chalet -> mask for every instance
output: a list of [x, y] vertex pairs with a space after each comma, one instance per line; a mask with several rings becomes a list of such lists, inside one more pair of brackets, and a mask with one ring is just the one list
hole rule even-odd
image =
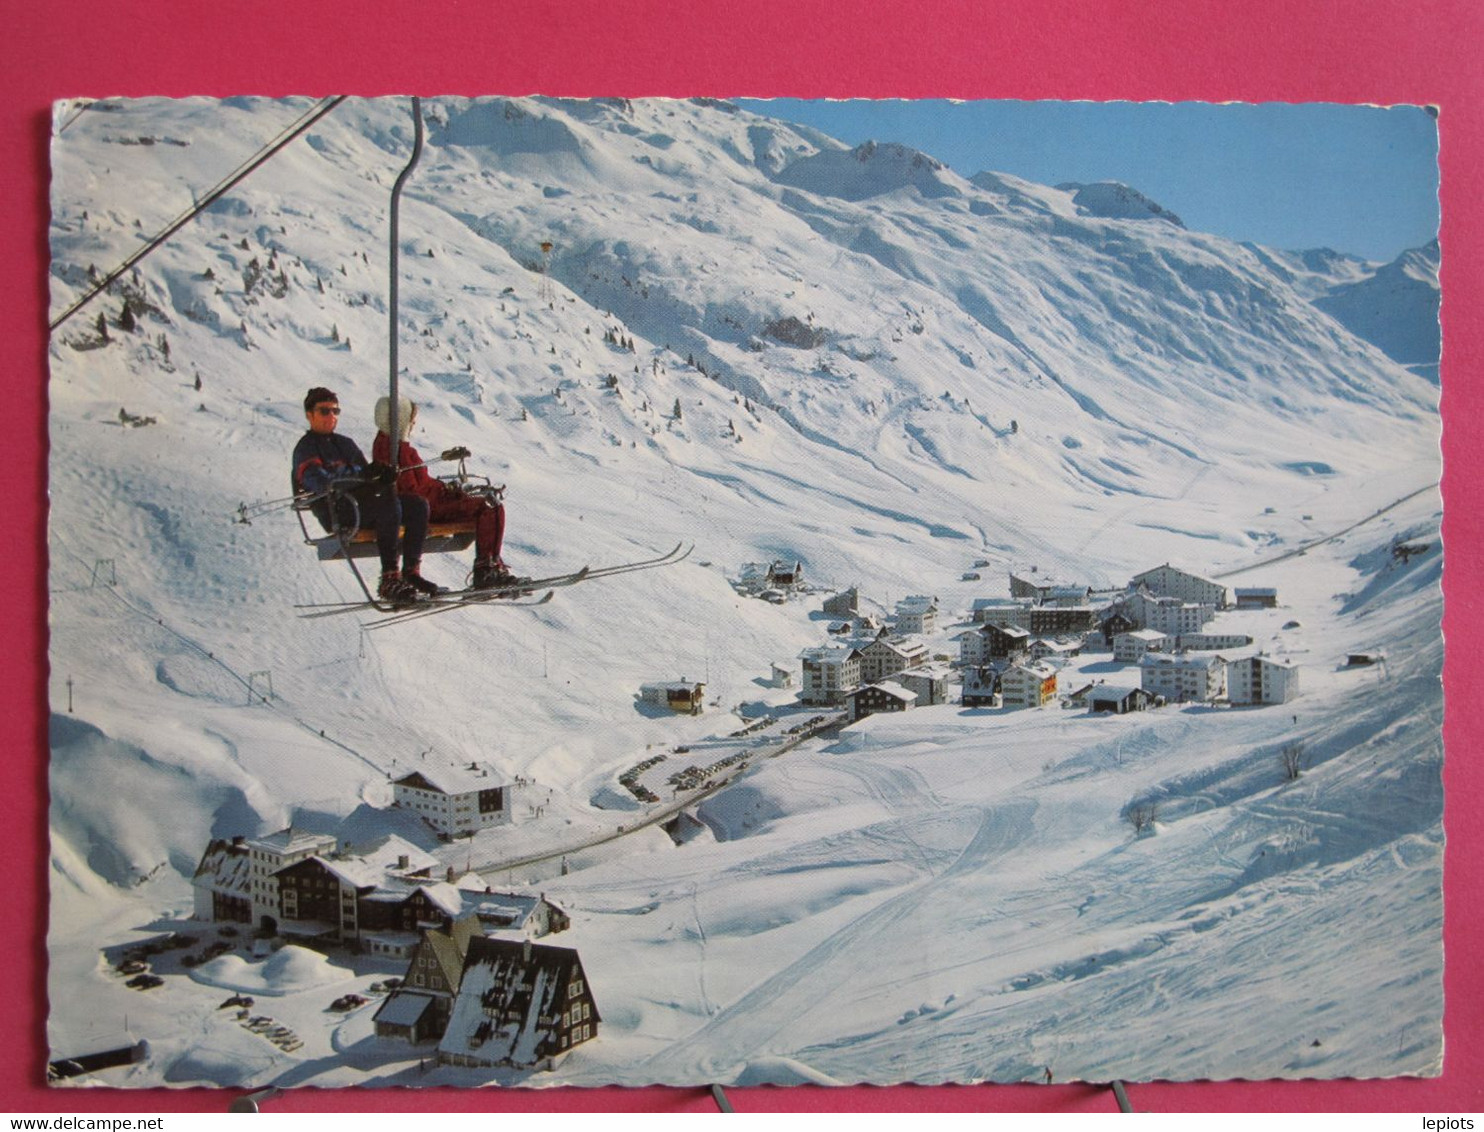
[[194, 893], [194, 919], [212, 922], [253, 923], [251, 855], [243, 837], [234, 837], [230, 840], [214, 839], [210, 841], [192, 877]]
[[1385, 652], [1375, 651], [1348, 654], [1346, 667], [1359, 667], [1376, 665], [1385, 662]]
[[978, 628], [966, 631], [957, 638], [960, 645], [960, 661], [964, 666], [981, 665], [996, 659], [1009, 659], [1027, 655], [1032, 637], [1028, 630], [1017, 627], [1005, 627], [987, 623]]
[[510, 788], [488, 763], [471, 762], [466, 765], [420, 763], [417, 770], [403, 774], [392, 781], [394, 805], [413, 811], [443, 836], [452, 837], [511, 822]]
[[1297, 696], [1299, 689], [1298, 670], [1291, 661], [1260, 655], [1230, 661], [1227, 667], [1227, 693], [1229, 701], [1234, 704], [1269, 704], [1286, 703]]
[[1080, 641], [1052, 640], [1038, 638], [1029, 644], [1029, 657], [1033, 660], [1048, 660], [1054, 663], [1063, 663], [1081, 654], [1082, 645]]
[[446, 926], [463, 911], [463, 901], [455, 886], [423, 876], [392, 876], [375, 861], [354, 857], [327, 858], [315, 856], [286, 867], [278, 872], [281, 915], [277, 933], [294, 941], [321, 948], [334, 944], [378, 955], [403, 958], [411, 953], [423, 929]]
[[971, 708], [978, 707], [996, 708], [1001, 706], [1001, 698], [999, 692], [999, 673], [991, 666], [977, 666], [964, 669], [961, 697], [962, 706]]
[[1133, 590], [1144, 588], [1158, 596], [1177, 598], [1184, 602], [1223, 608], [1227, 606], [1227, 589], [1219, 583], [1175, 568], [1168, 563], [1135, 576], [1128, 585]]
[[1088, 691], [1085, 698], [1088, 710], [1094, 713], [1105, 713], [1124, 714], [1129, 712], [1146, 710], [1154, 700], [1152, 694], [1142, 688], [1099, 684]]
[[859, 587], [853, 586], [841, 593], [826, 599], [823, 604], [823, 611], [827, 616], [853, 618], [859, 613], [860, 605]]
[[924, 706], [947, 703], [950, 671], [946, 666], [939, 664], [928, 664], [917, 666], [897, 674], [893, 679], [916, 696], [915, 706]]
[[852, 722], [876, 713], [905, 711], [913, 707], [917, 698], [916, 694], [896, 684], [872, 684], [854, 690], [846, 695], [847, 711]]
[[1275, 588], [1234, 588], [1236, 610], [1248, 610], [1276, 608], [1278, 604], [1278, 594]]
[[335, 836], [308, 833], [291, 827], [246, 842], [249, 855], [252, 923], [270, 931], [275, 929], [280, 912], [278, 872], [286, 866], [319, 854], [332, 854], [338, 845]]
[[1011, 665], [1000, 677], [1001, 700], [1004, 708], [1039, 708], [1055, 697], [1057, 689], [1057, 670], [1045, 661], [1032, 661], [1027, 663]]
[[1087, 707], [1087, 696], [1099, 687], [1097, 682], [1089, 682], [1063, 695], [1062, 706], [1066, 709], [1083, 708]]
[[465, 955], [462, 977], [447, 1026], [438, 1046], [437, 1059], [440, 1066], [549, 1068], [570, 1049], [596, 1036], [601, 1019], [578, 954], [574, 949], [522, 942], [473, 938]]
[[922, 595], [916, 595], [905, 598], [896, 604], [896, 629], [903, 634], [928, 635], [936, 631], [938, 606], [936, 598]]
[[1169, 702], [1212, 702], [1225, 693], [1226, 675], [1226, 661], [1217, 654], [1184, 653], [1173, 655], [1151, 654], [1141, 657], [1141, 687], [1152, 694], [1163, 697]]
[[843, 703], [845, 694], [861, 683], [861, 653], [851, 646], [837, 645], [809, 649], [800, 654], [802, 665], [801, 701], [807, 704], [836, 705]]
[[1106, 647], [1113, 647], [1115, 639], [1119, 634], [1133, 631], [1141, 627], [1138, 622], [1126, 614], [1120, 604], [1105, 611], [1100, 622], [1100, 630]]
[[400, 1039], [414, 1044], [441, 1037], [447, 1026], [455, 997], [462, 981], [465, 958], [471, 942], [481, 934], [478, 920], [472, 914], [455, 921], [446, 929], [425, 930], [412, 954], [400, 987], [384, 1001], [373, 1017], [377, 1037]]
[[783, 663], [775, 661], [770, 664], [770, 675], [767, 681], [771, 687], [779, 689], [791, 688], [794, 683], [793, 673], [791, 667]]
[[785, 591], [801, 588], [804, 584], [804, 569], [801, 561], [795, 561], [791, 566], [778, 559], [770, 564], [767, 574], [767, 587]]
[[928, 658], [927, 645], [918, 640], [890, 636], [884, 628], [873, 641], [859, 649], [861, 660], [861, 682], [866, 683], [875, 683], [925, 662]]
[[644, 684], [640, 690], [640, 699], [644, 703], [665, 708], [675, 712], [696, 715], [701, 714], [704, 704], [704, 684], [690, 682], [683, 679], [675, 682]]
[[1168, 640], [1167, 635], [1152, 629], [1137, 629], [1117, 635], [1113, 641], [1113, 651], [1115, 660], [1125, 663], [1137, 663], [1146, 653], [1162, 651]]
[[539, 938], [567, 930], [571, 925], [570, 917], [558, 906], [541, 894], [496, 891], [487, 888], [482, 891], [464, 890], [462, 894], [464, 912], [477, 920], [482, 934], [491, 936]]

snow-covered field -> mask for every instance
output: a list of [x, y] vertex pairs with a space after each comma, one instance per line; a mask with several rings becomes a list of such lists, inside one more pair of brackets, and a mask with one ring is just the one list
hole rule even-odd
[[[1442, 663], [1436, 386], [1384, 352], [1425, 332], [1325, 314], [1323, 297], [1383, 274], [1381, 266], [1253, 249], [1002, 175], [961, 179], [926, 156], [887, 144], [850, 151], [819, 135], [711, 103], [434, 100], [427, 149], [403, 197], [400, 356], [425, 455], [461, 443], [509, 494], [511, 565], [542, 574], [696, 546], [679, 566], [570, 588], [541, 608], [483, 607], [369, 632], [366, 614], [301, 620], [293, 606], [355, 597], [347, 568], [317, 563], [286, 512], [236, 525], [237, 505], [282, 497], [307, 386], [337, 389], [347, 431], [369, 450], [372, 402], [386, 389], [386, 199], [412, 138], [405, 102], [348, 102], [175, 236], [126, 281], [140, 324], [120, 329], [121, 292], [101, 297], [52, 336], [52, 783], [51, 1042], [58, 1056], [124, 1024], [150, 1042], [150, 1060], [97, 1078], [128, 1085], [766, 1083], [1358, 1076], [1436, 1073], [1441, 1059]], [[111, 964], [129, 944], [171, 930], [214, 936], [190, 915], [190, 877], [209, 838], [369, 821], [392, 800], [387, 778], [427, 756], [489, 760], [520, 785], [513, 825], [432, 851], [501, 885], [531, 885], [565, 908], [603, 1018], [600, 1033], [548, 1074], [434, 1068], [430, 1049], [374, 1038], [372, 987], [400, 966], [342, 952], [231, 953], [188, 971], [171, 952], [153, 961], [164, 985], [132, 991]], [[677, 847], [617, 780], [654, 754], [710, 760], [746, 718], [811, 716], [766, 678], [827, 636], [820, 596], [855, 583], [879, 615], [910, 593], [937, 596], [944, 614], [929, 651], [952, 655], [973, 599], [1005, 593], [1011, 566], [1112, 588], [1165, 561], [1239, 585], [1277, 587], [1279, 610], [1222, 613], [1214, 625], [1300, 665], [1302, 696], [1275, 708], [1178, 706], [1112, 719], [1052, 706], [1028, 712], [925, 706], [749, 761], [730, 785], [689, 806], [705, 832]], [[54, 310], [136, 248], [311, 104], [191, 100], [61, 109], [53, 200]], [[744, 562], [798, 560], [822, 592], [777, 606], [736, 592]], [[670, 717], [636, 703], [643, 682], [704, 680], [706, 712]], [[1061, 684], [1137, 681], [1107, 654], [1083, 653]], [[1155, 828], [1136, 837], [1125, 807], [1157, 801]], [[257, 1030], [220, 1005], [235, 992], [254, 996]], [[456, 586], [470, 564], [463, 554], [427, 572]], [[1401, 537], [1430, 544], [1405, 563], [1389, 552]], [[326, 1008], [349, 991], [372, 1000], [347, 1015]], [[1280, 758], [1298, 743], [1306, 766], [1287, 781]], [[1349, 653], [1379, 650], [1383, 666], [1346, 667]]]

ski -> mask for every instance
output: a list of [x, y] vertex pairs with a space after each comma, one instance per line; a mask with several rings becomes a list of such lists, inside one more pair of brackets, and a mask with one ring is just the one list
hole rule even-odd
[[595, 568], [587, 567], [566, 575], [521, 581], [508, 586], [473, 590], [454, 591], [428, 599], [423, 606], [405, 610], [366, 625], [368, 629], [382, 628], [472, 605], [495, 601], [505, 604], [529, 605], [544, 604], [550, 599], [550, 592], [534, 602], [510, 602], [511, 597], [522, 596], [541, 589], [552, 590], [588, 581], [671, 565], [685, 559], [693, 549], [680, 542], [668, 552], [653, 558]]
[[[554, 596], [552, 591], [591, 580], [666, 566], [684, 560], [693, 549], [680, 542], [668, 552], [652, 558], [594, 568], [587, 566], [567, 573], [538, 578], [523, 579], [498, 587], [456, 589], [423, 596], [408, 605], [393, 605], [384, 602], [367, 600], [297, 604], [301, 618], [309, 619], [372, 610], [388, 615], [370, 624], [372, 628], [395, 624], [469, 605], [497, 602], [509, 606], [531, 606], [545, 604]], [[536, 594], [542, 595], [534, 600], [519, 600]]]

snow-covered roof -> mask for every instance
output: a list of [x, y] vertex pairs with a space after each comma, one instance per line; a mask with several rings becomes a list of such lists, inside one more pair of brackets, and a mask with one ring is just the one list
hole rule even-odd
[[460, 916], [463, 912], [463, 893], [453, 885], [445, 882], [419, 885], [420, 889], [435, 906], [452, 916]]
[[1147, 653], [1138, 661], [1142, 667], [1164, 667], [1208, 669], [1218, 663], [1226, 663], [1223, 657], [1209, 653], [1182, 653], [1174, 655], [1155, 653]]
[[1115, 640], [1129, 638], [1150, 642], [1158, 642], [1168, 639], [1167, 634], [1151, 629], [1139, 629], [1115, 635]]
[[899, 679], [906, 678], [931, 679], [945, 679], [951, 676], [954, 670], [950, 664], [935, 661], [917, 665], [896, 674], [895, 678]]
[[491, 764], [474, 761], [459, 764], [421, 762], [413, 769], [392, 780], [394, 784], [426, 789], [430, 787], [439, 792], [451, 795], [467, 794], [503, 786], [504, 780]]
[[206, 886], [215, 891], [230, 895], [250, 896], [251, 887], [251, 860], [245, 846], [236, 846], [227, 841], [213, 840], [207, 847], [193, 877], [193, 884]]
[[1042, 679], [1048, 678], [1057, 674], [1056, 668], [1042, 660], [1035, 660], [1011, 666], [1005, 673], [1005, 677], [1015, 672], [1025, 672]]
[[440, 1054], [471, 1058], [490, 1064], [532, 1065], [548, 1053], [552, 1029], [541, 1024], [541, 1018], [554, 1018], [562, 1011], [567, 988], [578, 964], [577, 952], [572, 949], [478, 937], [471, 941], [465, 960], [463, 979], [452, 1007], [448, 1025], [438, 1047]]
[[435, 1001], [432, 996], [399, 989], [383, 1002], [373, 1017], [373, 1022], [399, 1026], [411, 1027], [417, 1024]]
[[481, 892], [463, 892], [463, 914], [476, 916], [484, 927], [518, 930], [524, 928], [541, 903], [541, 897], [526, 893], [496, 892]]
[[246, 842], [249, 848], [258, 849], [280, 855], [287, 855], [303, 852], [319, 852], [332, 851], [336, 845], [335, 835], [316, 834], [290, 827]]
[[862, 649], [875, 647], [878, 651], [886, 649], [900, 656], [906, 656], [926, 652], [927, 648], [926, 642], [914, 637], [890, 637], [879, 635]]
[[379, 903], [400, 903], [408, 899], [413, 893], [421, 891], [436, 909], [452, 917], [458, 917], [464, 912], [464, 895], [456, 886], [445, 882], [413, 881], [387, 877], [383, 875], [374, 891], [366, 895], [363, 899]]
[[991, 624], [987, 624], [974, 631], [986, 635], [992, 635], [996, 634], [1007, 637], [1028, 639], [1032, 636], [1028, 629], [1017, 626], [999, 626]]
[[1009, 575], [1012, 579], [1017, 580], [1040, 589], [1046, 589], [1072, 586], [1071, 582], [1057, 575], [1041, 572], [1035, 567], [1010, 568]]
[[918, 694], [898, 685], [886, 683], [878, 683], [857, 688], [847, 693], [847, 698], [854, 698], [868, 691], [877, 691], [884, 692], [896, 699], [909, 703], [915, 702], [918, 698]]
[[1122, 700], [1142, 690], [1135, 686], [1102, 684], [1096, 685], [1087, 690], [1087, 699], [1092, 700]]
[[1245, 663], [1249, 661], [1259, 661], [1265, 664], [1287, 669], [1293, 669], [1297, 667], [1296, 663], [1291, 659], [1285, 657], [1281, 658], [1259, 653], [1254, 655], [1236, 658], [1228, 658], [1230, 663]]
[[1221, 588], [1220, 584], [1202, 576], [1189, 571], [1174, 567], [1168, 563], [1160, 565], [1133, 576], [1132, 583], [1138, 583], [1147, 578], [1165, 572]]
[[692, 693], [698, 689], [705, 688], [703, 682], [681, 680], [676, 681], [648, 683], [641, 685], [641, 691], [655, 691]]
[[[309, 858], [343, 883], [355, 889], [375, 888], [386, 879], [384, 871], [359, 858], [335, 858], [316, 855]], [[299, 868], [300, 864], [286, 866], [280, 873]]]
[[827, 645], [813, 647], [803, 650], [799, 655], [799, 659], [823, 664], [842, 663], [854, 656], [858, 656], [858, 649], [847, 645]]
[[[383, 872], [413, 873], [442, 867], [439, 859], [396, 834], [392, 834], [385, 837], [380, 843], [368, 849], [358, 851], [355, 856]], [[407, 864], [400, 863], [405, 856]]]

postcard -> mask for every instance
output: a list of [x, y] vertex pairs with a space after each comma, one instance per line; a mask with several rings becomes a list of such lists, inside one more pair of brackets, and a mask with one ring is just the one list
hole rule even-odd
[[534, 97], [77, 99], [54, 107], [50, 236], [50, 1073], [59, 1086], [527, 1086], [973, 1083], [1432, 1076], [1441, 1072], [1443, 806], [1437, 120], [1422, 106], [570, 99]]

